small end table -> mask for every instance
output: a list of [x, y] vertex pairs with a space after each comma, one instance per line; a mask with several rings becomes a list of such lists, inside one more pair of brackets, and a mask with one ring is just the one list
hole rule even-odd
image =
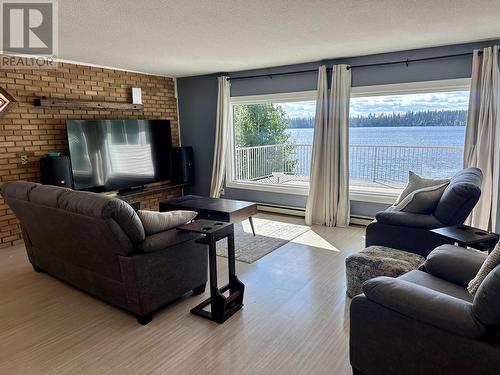
[[[209, 248], [210, 297], [192, 309], [190, 313], [209, 319], [218, 323], [222, 323], [243, 307], [243, 300], [245, 285], [236, 277], [235, 263], [234, 228], [233, 224], [207, 220], [198, 220], [178, 227], [177, 230], [202, 234], [205, 236], [197, 242], [208, 244]], [[217, 267], [216, 242], [224, 238], [228, 238], [228, 255], [229, 283], [221, 288], [217, 287]], [[211, 307], [210, 312], [204, 309], [208, 304]], [[223, 295], [229, 290], [229, 296]]]
[[254, 236], [255, 232], [252, 216], [258, 213], [256, 202], [251, 202], [221, 198], [212, 198], [193, 195], [189, 195], [160, 202], [159, 205], [160, 212], [176, 210], [190, 210], [198, 212], [197, 219], [213, 220], [222, 222], [237, 223], [242, 221], [248, 219]]
[[486, 231], [466, 225], [458, 225], [454, 226], [444, 227], [431, 230], [433, 232], [454, 240], [458, 246], [465, 247], [471, 247], [483, 251], [491, 252], [499, 240], [499, 234]]

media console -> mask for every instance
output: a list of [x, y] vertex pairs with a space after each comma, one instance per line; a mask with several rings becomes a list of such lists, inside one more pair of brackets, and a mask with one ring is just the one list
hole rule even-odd
[[[168, 182], [155, 185], [147, 186], [143, 189], [133, 191], [125, 195], [120, 195], [117, 191], [102, 193], [122, 200], [130, 204], [136, 211], [139, 209], [159, 209], [159, 202], [176, 190], [182, 189], [192, 185], [192, 183], [176, 182]], [[151, 207], [153, 200], [155, 207]], [[148, 204], [143, 204], [144, 201]], [[171, 194], [170, 197], [174, 197]]]
[[193, 185], [190, 183], [180, 183], [173, 182], [169, 183], [152, 186], [145, 186], [144, 188], [130, 191], [125, 194], [121, 194], [117, 191], [108, 192], [104, 194], [115, 197], [119, 199], [125, 200], [129, 198], [134, 198], [143, 197], [151, 194], [160, 193], [170, 190], [187, 187]]

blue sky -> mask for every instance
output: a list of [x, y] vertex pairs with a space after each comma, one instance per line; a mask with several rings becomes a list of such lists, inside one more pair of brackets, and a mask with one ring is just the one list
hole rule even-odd
[[[371, 113], [385, 113], [427, 110], [449, 110], [453, 109], [460, 110], [466, 110], [468, 107], [469, 91], [457, 91], [455, 92], [432, 93], [399, 95], [379, 96], [356, 98], [351, 99], [350, 110], [350, 115], [358, 115], [365, 116]], [[314, 117], [315, 111], [315, 101], [306, 101], [302, 102], [279, 103], [290, 117]]]

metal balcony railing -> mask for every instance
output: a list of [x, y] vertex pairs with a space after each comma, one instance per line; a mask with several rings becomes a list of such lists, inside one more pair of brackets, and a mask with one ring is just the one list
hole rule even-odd
[[[440, 178], [449, 177], [462, 168], [463, 147], [423, 146], [387, 145], [349, 145], [349, 168], [351, 181], [386, 184], [402, 184], [407, 181], [409, 169], [429, 178]], [[271, 145], [248, 147], [239, 147], [235, 149], [234, 170], [234, 177], [236, 181], [271, 183], [278, 184], [298, 176], [302, 182], [309, 177], [310, 173], [312, 150], [312, 145], [304, 144], [276, 144]], [[283, 176], [289, 176], [285, 180]]]

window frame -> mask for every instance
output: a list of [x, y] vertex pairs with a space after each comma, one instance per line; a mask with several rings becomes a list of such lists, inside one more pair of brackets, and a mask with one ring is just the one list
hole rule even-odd
[[[225, 187], [229, 188], [308, 196], [309, 187], [277, 186], [273, 184], [256, 184], [234, 180], [234, 140], [233, 109], [234, 105], [252, 104], [308, 101], [317, 99], [317, 90], [306, 91], [266, 94], [230, 97], [229, 135], [228, 150], [226, 154], [226, 162]], [[465, 91], [470, 89], [470, 78], [453, 79], [390, 84], [352, 87], [351, 98], [378, 96], [416, 94], [423, 93], [459, 91]], [[350, 200], [375, 203], [392, 204], [400, 193], [390, 192], [369, 192], [359, 187], [349, 186]]]
[[255, 183], [250, 183], [239, 181], [234, 179], [234, 135], [233, 112], [233, 107], [237, 105], [267, 103], [280, 103], [287, 102], [316, 101], [317, 97], [317, 90], [311, 90], [312, 91], [288, 92], [284, 93], [266, 94], [243, 96], [235, 96], [230, 98], [230, 114], [229, 119], [230, 123], [229, 130], [229, 152], [226, 153], [226, 181], [225, 186], [229, 188], [279, 193], [299, 195], [308, 195], [309, 188], [298, 186], [277, 186], [273, 184]]
[[[416, 94], [441, 92], [462, 91], [466, 91], [470, 90], [471, 78], [461, 78], [457, 79], [440, 80], [428, 81], [410, 82], [402, 83], [381, 85], [363, 86], [359, 86], [351, 88], [351, 98], [355, 98], [379, 96]], [[393, 192], [370, 192], [365, 190], [361, 187], [357, 187], [349, 186], [349, 190], [350, 200], [375, 203], [393, 204], [399, 195], [399, 193]]]

